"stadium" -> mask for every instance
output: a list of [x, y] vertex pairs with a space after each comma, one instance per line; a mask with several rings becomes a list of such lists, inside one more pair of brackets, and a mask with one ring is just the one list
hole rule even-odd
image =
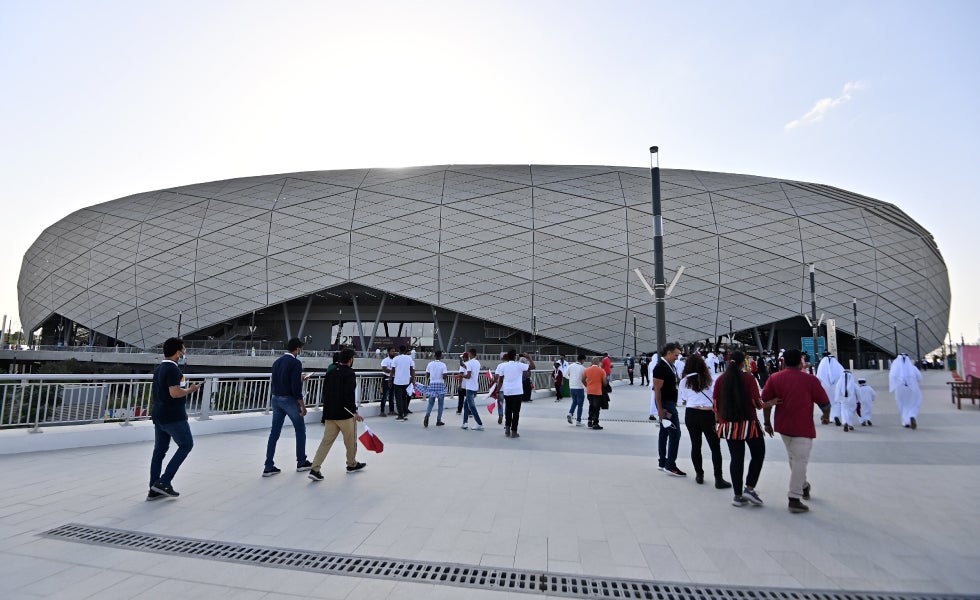
[[[455, 351], [475, 344], [486, 350], [513, 345], [553, 353], [580, 351], [618, 355], [655, 350], [654, 301], [646, 286], [653, 274], [651, 184], [649, 169], [607, 166], [500, 165], [445, 165], [413, 168], [316, 171], [241, 178], [141, 193], [81, 209], [48, 227], [25, 254], [18, 284], [20, 318], [42, 345], [155, 347], [179, 332], [191, 346], [237, 347], [274, 346], [294, 335], [305, 339], [309, 350], [348, 344], [366, 351], [400, 342]], [[667, 281], [683, 269], [667, 301], [667, 339], [709, 346], [733, 341], [758, 349], [799, 347], [811, 329], [802, 315], [810, 312], [809, 266], [815, 265], [817, 313], [835, 321], [841, 356], [853, 351], [854, 306], [864, 359], [916, 351], [915, 325], [923, 352], [940, 346], [948, 324], [950, 293], [946, 265], [931, 234], [892, 204], [825, 185], [755, 176], [682, 170], [661, 170]]]

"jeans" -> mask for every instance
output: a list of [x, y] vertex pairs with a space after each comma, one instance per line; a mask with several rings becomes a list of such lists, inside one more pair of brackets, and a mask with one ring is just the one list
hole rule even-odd
[[577, 410], [577, 421], [581, 422], [582, 415], [585, 397], [585, 392], [584, 388], [570, 388], [571, 400], [571, 406], [568, 414], [571, 415]]
[[743, 492], [743, 476], [745, 447], [748, 446], [751, 456], [747, 475], [744, 480], [744, 486], [755, 488], [761, 473], [765, 455], [765, 442], [762, 437], [743, 440], [726, 439], [729, 449], [731, 458], [730, 471], [735, 496], [741, 496]]
[[444, 401], [445, 395], [441, 394], [437, 396], [433, 396], [428, 398], [428, 405], [426, 413], [427, 418], [431, 413], [435, 403], [438, 402], [437, 422], [442, 422], [443, 413], [444, 409]]
[[407, 391], [408, 384], [402, 385], [395, 384], [394, 387], [394, 392], [396, 403], [398, 417], [405, 417], [407, 414], [408, 405], [409, 401]]
[[505, 427], [513, 432], [517, 432], [521, 407], [523, 399], [523, 395], [507, 395], [505, 398]]
[[716, 430], [716, 419], [713, 411], [693, 408], [686, 409], [685, 422], [691, 438], [691, 458], [696, 475], [703, 475], [701, 447], [702, 435], [707, 441], [711, 454], [714, 476], [717, 481], [723, 478], [722, 467], [722, 456], [719, 439]]
[[[670, 414], [669, 418], [662, 419], [660, 428], [658, 441], [659, 459], [659, 466], [668, 469], [676, 468], [676, 461], [681, 433], [679, 426], [679, 417], [675, 402], [662, 402], [663, 409]], [[666, 422], [673, 424], [668, 427]]]
[[523, 391], [522, 401], [527, 402], [531, 402], [532, 384], [530, 378], [522, 380]]
[[467, 389], [464, 402], [463, 415], [463, 424], [466, 425], [468, 421], [469, 416], [472, 415], [477, 424], [482, 426], [482, 421], [476, 409], [475, 402], [475, 397], [478, 390], [473, 390]]
[[273, 396], [271, 401], [273, 411], [271, 432], [268, 439], [265, 466], [266, 471], [271, 470], [275, 465], [275, 450], [286, 417], [288, 416], [295, 430], [296, 458], [298, 466], [307, 461], [306, 450], [306, 430], [304, 418], [300, 413], [298, 401], [294, 398], [282, 396]]
[[386, 402], [388, 406], [388, 411], [386, 412], [395, 413], [395, 408], [394, 387], [388, 378], [387, 379], [382, 380], [382, 398], [380, 406], [380, 413], [385, 413]]
[[[178, 422], [162, 424], [154, 423], [155, 435], [155, 440], [150, 469], [150, 487], [158, 482], [165, 484], [170, 484], [181, 465], [193, 448], [193, 439], [189, 425], [187, 421], [178, 421]], [[169, 448], [171, 439], [176, 443], [178, 448], [170, 460], [165, 471], [161, 476], [163, 460]]]

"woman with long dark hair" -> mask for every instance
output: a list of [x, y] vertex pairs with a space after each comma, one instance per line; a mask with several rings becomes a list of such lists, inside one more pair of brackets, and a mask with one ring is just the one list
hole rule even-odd
[[706, 438], [711, 454], [716, 489], [732, 488], [732, 484], [724, 480], [722, 469], [722, 456], [719, 438], [716, 432], [716, 422], [712, 397], [713, 377], [704, 359], [695, 352], [688, 360], [681, 375], [681, 383], [679, 387], [679, 399], [686, 406], [685, 423], [690, 435], [691, 443], [691, 457], [698, 485], [704, 483], [701, 448], [702, 436]]
[[[717, 433], [720, 438], [726, 439], [730, 453], [730, 473], [734, 487], [733, 505], [740, 507], [750, 503], [756, 506], [764, 505], [762, 499], [755, 490], [765, 458], [765, 445], [762, 428], [758, 421], [757, 411], [765, 406], [761, 401], [758, 384], [752, 375], [743, 371], [745, 356], [742, 352], [736, 351], [731, 354], [726, 371], [716, 380], [713, 395], [715, 414], [718, 421]], [[747, 445], [751, 456], [747, 475], [743, 478], [745, 450]]]

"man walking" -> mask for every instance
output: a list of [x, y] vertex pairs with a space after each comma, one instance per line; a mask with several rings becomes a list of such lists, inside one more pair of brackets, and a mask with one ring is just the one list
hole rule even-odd
[[917, 422], [918, 412], [922, 402], [920, 383], [922, 377], [921, 373], [914, 363], [906, 354], [902, 353], [891, 364], [889, 375], [889, 391], [894, 393], [896, 402], [900, 415], [903, 427], [917, 430]]
[[[586, 369], [583, 363], [586, 358], [584, 354], [577, 355], [577, 362], [571, 364], [568, 368], [568, 373], [571, 401], [571, 406], [567, 416], [567, 420], [569, 424], [573, 424], [573, 415], [575, 416], [575, 426], [582, 426], [582, 415], [585, 398], [585, 387], [584, 376]], [[577, 416], [573, 414], [577, 412]]]
[[521, 355], [521, 361], [516, 361], [517, 355], [516, 350], [511, 349], [506, 353], [505, 361], [498, 365], [495, 373], [498, 377], [497, 381], [500, 388], [500, 393], [505, 399], [505, 437], [520, 438], [518, 431], [520, 413], [522, 404], [527, 394], [523, 376], [531, 369], [535, 369], [535, 364], [526, 353]]
[[405, 346], [401, 345], [399, 348], [400, 354], [393, 359], [391, 364], [392, 376], [392, 382], [394, 386], [397, 414], [396, 421], [407, 421], [408, 407], [409, 399], [407, 393], [407, 386], [414, 381], [415, 375], [415, 365]]
[[444, 408], [444, 400], [446, 392], [445, 377], [448, 368], [442, 360], [442, 351], [438, 350], [434, 353], [435, 360], [431, 361], [426, 367], [426, 371], [429, 376], [428, 391], [428, 399], [427, 410], [423, 422], [423, 426], [427, 428], [429, 424], [430, 417], [434, 404], [438, 401], [437, 419], [436, 426], [444, 426], [442, 419]]
[[624, 366], [626, 367], [629, 379], [629, 385], [634, 385], [634, 372], [635, 362], [633, 358], [630, 354], [627, 354], [624, 362]]
[[865, 378], [859, 378], [857, 381], [858, 385], [856, 389], [856, 393], [860, 411], [860, 420], [861, 426], [872, 426], [872, 415], [876, 393], [873, 387], [869, 386]]
[[469, 352], [470, 359], [465, 362], [465, 372], [461, 375], [462, 379], [462, 386], [466, 391], [463, 409], [463, 418], [462, 429], [469, 429], [468, 422], [469, 417], [472, 415], [477, 424], [472, 430], [484, 431], [483, 423], [475, 406], [475, 397], [479, 389], [479, 379], [481, 367], [475, 348], [471, 348]]
[[263, 478], [278, 474], [282, 471], [275, 466], [274, 460], [276, 447], [286, 417], [290, 417], [295, 433], [297, 472], [309, 471], [312, 465], [307, 459], [306, 450], [306, 430], [304, 418], [307, 412], [303, 397], [303, 382], [302, 363], [298, 357], [303, 348], [302, 340], [293, 337], [287, 344], [288, 352], [276, 360], [272, 367], [271, 383], [272, 393], [272, 426], [267, 444], [267, 450]]
[[[186, 397], [196, 392], [201, 388], [200, 384], [188, 385], [178, 364], [184, 362], [185, 347], [182, 338], [168, 338], [163, 345], [163, 353], [165, 358], [155, 370], [151, 389], [153, 402], [151, 413], [155, 436], [154, 446], [150, 468], [150, 488], [146, 500], [151, 501], [166, 497], [176, 498], [180, 494], [173, 489], [171, 483], [182, 463], [193, 448], [193, 439], [189, 425], [186, 410]], [[165, 471], [161, 474], [163, 460], [169, 448], [171, 439], [175, 442], [178, 448], [170, 460]]]
[[340, 352], [337, 366], [326, 374], [323, 385], [323, 413], [324, 433], [315, 455], [308, 477], [315, 482], [324, 480], [321, 468], [338, 434], [342, 434], [346, 452], [346, 469], [348, 473], [362, 470], [367, 465], [356, 460], [357, 439], [356, 430], [356, 422], [363, 421], [363, 417], [358, 414], [355, 396], [356, 384], [356, 377], [352, 367], [355, 352], [348, 348]]
[[603, 389], [607, 382], [606, 374], [600, 365], [600, 359], [596, 357], [591, 360], [591, 366], [584, 370], [583, 379], [589, 404], [588, 415], [588, 428], [595, 430], [602, 430], [603, 428], [599, 423], [599, 419], [603, 398]]
[[[382, 397], [379, 416], [385, 417], [389, 414], [396, 413], [395, 408], [394, 387], [392, 383], [392, 370], [391, 368], [392, 362], [396, 355], [394, 347], [388, 347], [386, 356], [381, 362], [382, 371], [386, 374], [382, 381]], [[386, 414], [386, 402], [388, 406], [388, 411]]]
[[658, 417], [661, 421], [658, 443], [659, 458], [658, 468], [672, 476], [683, 477], [687, 475], [677, 467], [676, 460], [681, 434], [679, 427], [679, 417], [677, 408], [679, 376], [674, 367], [674, 363], [681, 352], [680, 347], [677, 343], [668, 343], [663, 349], [652, 373], [654, 399]]
[[647, 353], [641, 353], [639, 362], [639, 366], [641, 377], [641, 386], [647, 386], [649, 381], [648, 374], [649, 359]]
[[601, 362], [601, 366], [605, 373], [608, 381], [609, 376], [611, 376], [612, 370], [612, 360], [607, 353], [603, 353], [603, 357]]
[[801, 370], [804, 366], [801, 352], [796, 349], [787, 349], [783, 355], [785, 368], [770, 376], [761, 395], [763, 401], [775, 406], [774, 422], [770, 420], [771, 406], [764, 407], [764, 428], [767, 433], [779, 432], [786, 448], [791, 472], [788, 493], [788, 510], [792, 513], [806, 513], [810, 508], [801, 501], [810, 498], [811, 487], [807, 479], [807, 467], [816, 431], [813, 420], [813, 404], [819, 406], [826, 420], [830, 411], [830, 400], [820, 381], [815, 377]]
[[831, 407], [828, 422], [831, 418], [838, 427], [842, 424], [840, 419], [841, 413], [840, 400], [837, 396], [837, 385], [839, 380], [843, 375], [844, 371], [843, 367], [829, 352], [825, 352], [816, 369], [816, 375], [820, 381], [831, 403]]

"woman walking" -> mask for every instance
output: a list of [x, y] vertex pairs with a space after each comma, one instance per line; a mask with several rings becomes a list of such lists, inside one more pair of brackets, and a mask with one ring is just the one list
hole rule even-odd
[[691, 440], [691, 458], [695, 471], [697, 484], [704, 484], [701, 449], [702, 435], [707, 442], [711, 455], [716, 489], [732, 488], [732, 484], [724, 480], [722, 468], [722, 456], [719, 438], [716, 431], [716, 422], [712, 397], [713, 377], [704, 359], [695, 352], [688, 360], [682, 373], [679, 394], [679, 400], [686, 406], [685, 421]]
[[[763, 506], [763, 501], [755, 489], [761, 472], [765, 455], [765, 443], [763, 437], [763, 429], [759, 423], [756, 410], [765, 407], [761, 401], [758, 384], [752, 375], [742, 370], [746, 355], [737, 350], [731, 354], [726, 371], [715, 382], [713, 397], [718, 426], [717, 431], [719, 437], [726, 439], [730, 453], [730, 473], [734, 487], [733, 505], [739, 507], [750, 503], [756, 506]], [[747, 475], [743, 478], [745, 449], [747, 445], [751, 456]]]

